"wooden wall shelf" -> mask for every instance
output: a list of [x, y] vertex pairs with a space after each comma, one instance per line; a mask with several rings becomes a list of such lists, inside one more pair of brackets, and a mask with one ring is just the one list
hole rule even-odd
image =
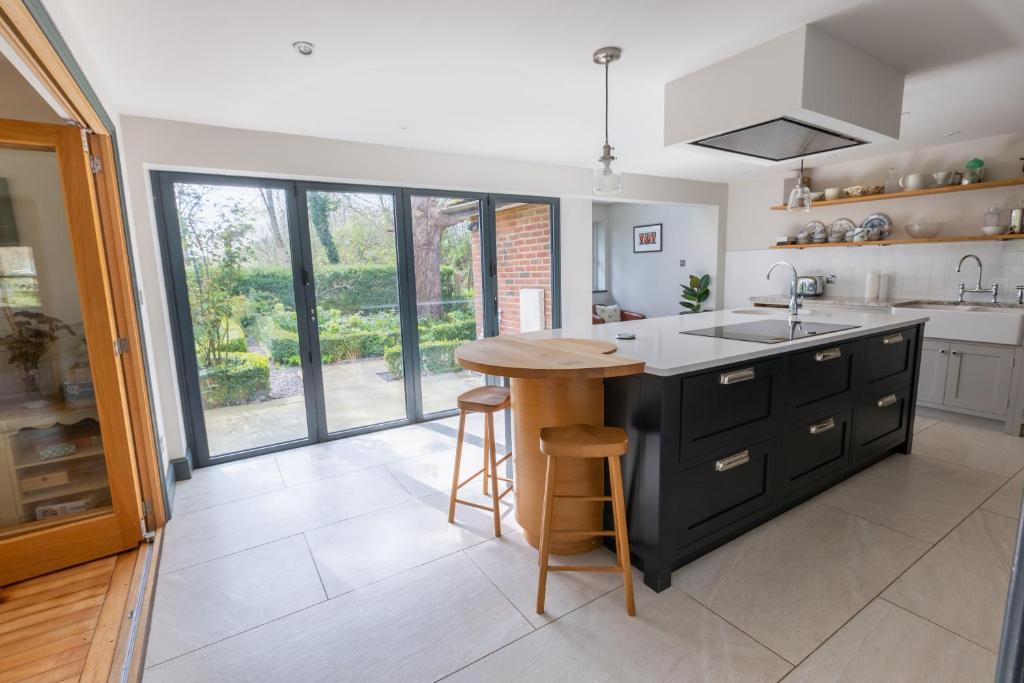
[[[812, 210], [821, 207], [893, 199], [979, 190], [1000, 188], [1020, 185], [1024, 185], [1024, 176], [1007, 179], [989, 181], [965, 185], [957, 185], [934, 187], [913, 191], [906, 191], [855, 197], [848, 197], [832, 200], [825, 200], [813, 201]], [[783, 211], [788, 209], [785, 204], [769, 207], [774, 211]]]
[[939, 237], [924, 239], [918, 239], [906, 238], [859, 242], [818, 243], [773, 245], [768, 248], [773, 249], [798, 249], [832, 247], [854, 247], [944, 243], [986, 241], [1010, 241], [1024, 238], [1024, 233], [1020, 234], [1007, 234], [992, 236], [979, 235], [969, 236], [959, 236]]

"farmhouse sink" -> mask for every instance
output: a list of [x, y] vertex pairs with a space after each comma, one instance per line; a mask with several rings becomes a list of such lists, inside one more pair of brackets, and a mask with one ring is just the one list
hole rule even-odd
[[927, 310], [930, 317], [925, 327], [925, 337], [1013, 345], [1020, 345], [1024, 336], [1024, 307], [1016, 304], [990, 304], [974, 302], [967, 303], [932, 301], [915, 301], [896, 305], [893, 309], [894, 313]]

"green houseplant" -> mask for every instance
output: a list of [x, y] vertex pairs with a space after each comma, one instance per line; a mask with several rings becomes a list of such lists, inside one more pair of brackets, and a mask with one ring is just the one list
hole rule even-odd
[[710, 294], [709, 283], [710, 285], [710, 277], [707, 273], [699, 277], [695, 275], [689, 275], [689, 285], [681, 284], [682, 290], [682, 299], [679, 304], [686, 309], [683, 313], [697, 313], [702, 311], [704, 302], [709, 298]]

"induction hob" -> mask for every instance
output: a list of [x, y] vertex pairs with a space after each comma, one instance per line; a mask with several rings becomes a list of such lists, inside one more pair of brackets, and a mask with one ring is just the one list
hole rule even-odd
[[768, 344], [773, 344], [826, 334], [839, 331], [858, 328], [858, 325], [844, 325], [840, 324], [807, 322], [798, 319], [782, 320], [777, 319], [746, 322], [693, 330], [682, 331], [681, 334], [711, 337]]

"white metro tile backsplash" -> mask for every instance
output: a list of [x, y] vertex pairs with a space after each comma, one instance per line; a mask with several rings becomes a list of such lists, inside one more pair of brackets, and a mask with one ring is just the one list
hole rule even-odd
[[[974, 254], [981, 259], [984, 270], [982, 286], [987, 287], [998, 283], [1002, 302], [1015, 301], [1015, 285], [1024, 284], [1024, 245], [1023, 241], [985, 242], [824, 248], [797, 250], [748, 250], [727, 252], [725, 274], [725, 304], [727, 308], [747, 306], [751, 296], [788, 293], [789, 279], [783, 270], [776, 270], [770, 282], [764, 278], [772, 263], [782, 260], [791, 261], [801, 275], [836, 274], [837, 282], [826, 286], [826, 296], [863, 298], [867, 273], [875, 270], [886, 275], [885, 297], [891, 299], [913, 298], [951, 300], [956, 298], [958, 285], [961, 281], [971, 287], [977, 282], [978, 272], [973, 260], [964, 264], [962, 273], [955, 273], [956, 265], [964, 254]], [[968, 297], [985, 299], [985, 295], [968, 295]]]

